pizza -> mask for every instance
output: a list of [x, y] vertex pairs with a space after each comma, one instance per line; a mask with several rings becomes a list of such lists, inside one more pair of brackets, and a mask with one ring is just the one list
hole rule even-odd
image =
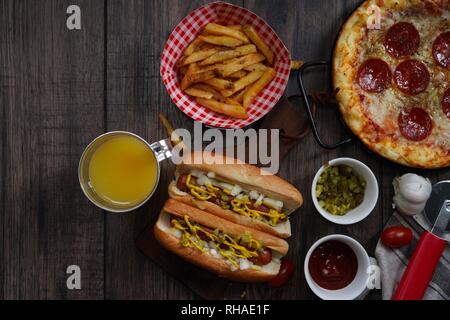
[[[388, 159], [407, 166], [419, 168], [440, 168], [450, 166], [450, 0], [396, 0], [368, 0], [355, 10], [342, 28], [337, 41], [333, 58], [333, 84], [337, 92], [337, 99], [342, 116], [347, 125], [363, 142], [368, 148]], [[379, 12], [379, 25], [368, 23]]]

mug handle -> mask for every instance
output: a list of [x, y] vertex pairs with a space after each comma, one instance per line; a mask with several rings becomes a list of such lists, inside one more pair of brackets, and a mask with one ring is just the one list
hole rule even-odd
[[171, 142], [169, 138], [166, 139], [162, 140], [161, 140], [150, 145], [150, 147], [154, 153], [158, 162], [161, 162], [172, 157], [172, 146]]

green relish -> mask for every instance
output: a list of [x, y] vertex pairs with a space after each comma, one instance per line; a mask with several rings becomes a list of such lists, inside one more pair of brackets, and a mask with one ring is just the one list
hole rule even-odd
[[346, 165], [339, 165], [335, 166], [328, 166], [321, 175], [318, 180], [316, 187], [316, 196], [319, 203], [322, 208], [331, 214], [340, 216], [344, 215], [353, 209], [357, 207], [363, 202], [366, 185], [366, 181], [351, 167]]

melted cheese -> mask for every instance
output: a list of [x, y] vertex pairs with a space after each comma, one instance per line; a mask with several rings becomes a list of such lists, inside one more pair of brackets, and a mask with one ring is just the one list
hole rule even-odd
[[[393, 161], [413, 167], [438, 168], [448, 166], [450, 162], [450, 121], [443, 112], [441, 102], [444, 92], [449, 88], [450, 78], [450, 70], [438, 67], [432, 54], [432, 46], [435, 39], [442, 33], [450, 30], [450, 6], [448, 1], [396, 0], [367, 0], [359, 7], [345, 23], [336, 45], [333, 66], [335, 87], [339, 89], [337, 97], [344, 120], [356, 135], [372, 150]], [[380, 93], [367, 93], [358, 86], [357, 71], [360, 65], [368, 58], [381, 58], [389, 65], [393, 73], [398, 64], [407, 58], [396, 59], [387, 54], [384, 45], [384, 38], [387, 31], [393, 24], [401, 21], [410, 22], [415, 26], [421, 37], [419, 50], [410, 57], [425, 63], [430, 73], [431, 84], [426, 91], [414, 96], [408, 96], [400, 92], [394, 85]], [[400, 132], [397, 119], [401, 110], [412, 107], [420, 107], [427, 111], [433, 120], [433, 129], [429, 137], [422, 141], [417, 142], [407, 140]], [[378, 5], [381, 10], [381, 29], [368, 30], [367, 24], [371, 11], [367, 9], [373, 5]], [[433, 2], [436, 6], [434, 14], [429, 12]]]
[[[357, 48], [358, 52], [356, 68], [368, 58], [379, 58], [388, 63], [393, 74], [397, 65], [404, 59], [397, 59], [387, 54], [384, 45], [384, 38], [387, 31], [394, 24], [400, 22], [409, 22], [413, 24], [420, 34], [421, 42], [419, 50], [410, 57], [424, 63], [430, 73], [430, 85], [425, 91], [417, 95], [410, 96], [403, 93], [393, 84], [387, 89], [380, 93], [368, 93], [360, 88], [355, 77], [352, 89], [364, 98], [363, 106], [370, 119], [382, 130], [381, 134], [390, 136], [410, 144], [432, 143], [440, 147], [450, 150], [450, 121], [444, 113], [441, 104], [441, 100], [450, 80], [450, 72], [437, 66], [432, 55], [432, 46], [435, 39], [442, 33], [450, 29], [450, 12], [445, 12], [441, 15], [432, 15], [425, 12], [414, 12], [411, 7], [404, 10], [387, 10], [382, 6], [382, 21], [380, 30], [367, 30], [367, 38], [361, 42], [362, 46]], [[415, 142], [408, 140], [401, 135], [397, 120], [400, 112], [406, 108], [419, 107], [427, 111], [432, 118], [434, 124], [432, 133], [425, 141]], [[378, 134], [368, 138], [374, 142], [378, 139]]]

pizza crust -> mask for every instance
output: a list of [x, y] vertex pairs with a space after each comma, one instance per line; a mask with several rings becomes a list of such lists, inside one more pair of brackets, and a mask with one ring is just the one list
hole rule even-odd
[[[427, 110], [434, 120], [433, 135], [422, 141], [418, 142], [410, 141], [401, 136], [396, 119], [397, 111], [392, 111], [393, 116], [383, 115], [384, 119], [375, 119], [388, 109], [381, 110], [377, 104], [384, 95], [392, 95], [397, 88], [393, 87], [378, 94], [370, 94], [362, 91], [356, 81], [358, 67], [365, 59], [373, 57], [383, 59], [390, 64], [392, 71], [395, 67], [392, 57], [379, 55], [380, 50], [372, 52], [363, 52], [365, 37], [368, 37], [368, 32], [382, 32], [380, 31], [368, 31], [366, 24], [369, 17], [369, 6], [376, 5], [381, 8], [382, 24], [392, 18], [392, 12], [404, 12], [424, 5], [424, 1], [386, 0], [368, 0], [356, 9], [341, 29], [334, 51], [332, 68], [334, 89], [338, 89], [337, 98], [344, 121], [354, 134], [359, 137], [366, 146], [373, 151], [390, 160], [403, 165], [419, 168], [441, 168], [450, 166], [450, 138], [450, 122], [447, 118], [443, 119], [439, 113], [442, 109], [439, 102], [439, 110], [435, 107], [436, 101], [431, 92], [411, 98], [400, 97], [402, 103], [416, 103], [422, 101], [434, 105], [433, 110]], [[442, 83], [442, 78], [448, 83], [450, 76], [448, 70], [438, 70], [431, 75], [435, 78], [435, 83]], [[434, 5], [438, 8], [443, 8], [444, 2], [435, 0]], [[434, 61], [430, 51], [427, 63], [428, 67]], [[423, 40], [420, 54], [423, 55], [426, 50]], [[438, 95], [447, 89], [443, 88], [436, 89]], [[444, 14], [449, 15], [447, 7]]]

